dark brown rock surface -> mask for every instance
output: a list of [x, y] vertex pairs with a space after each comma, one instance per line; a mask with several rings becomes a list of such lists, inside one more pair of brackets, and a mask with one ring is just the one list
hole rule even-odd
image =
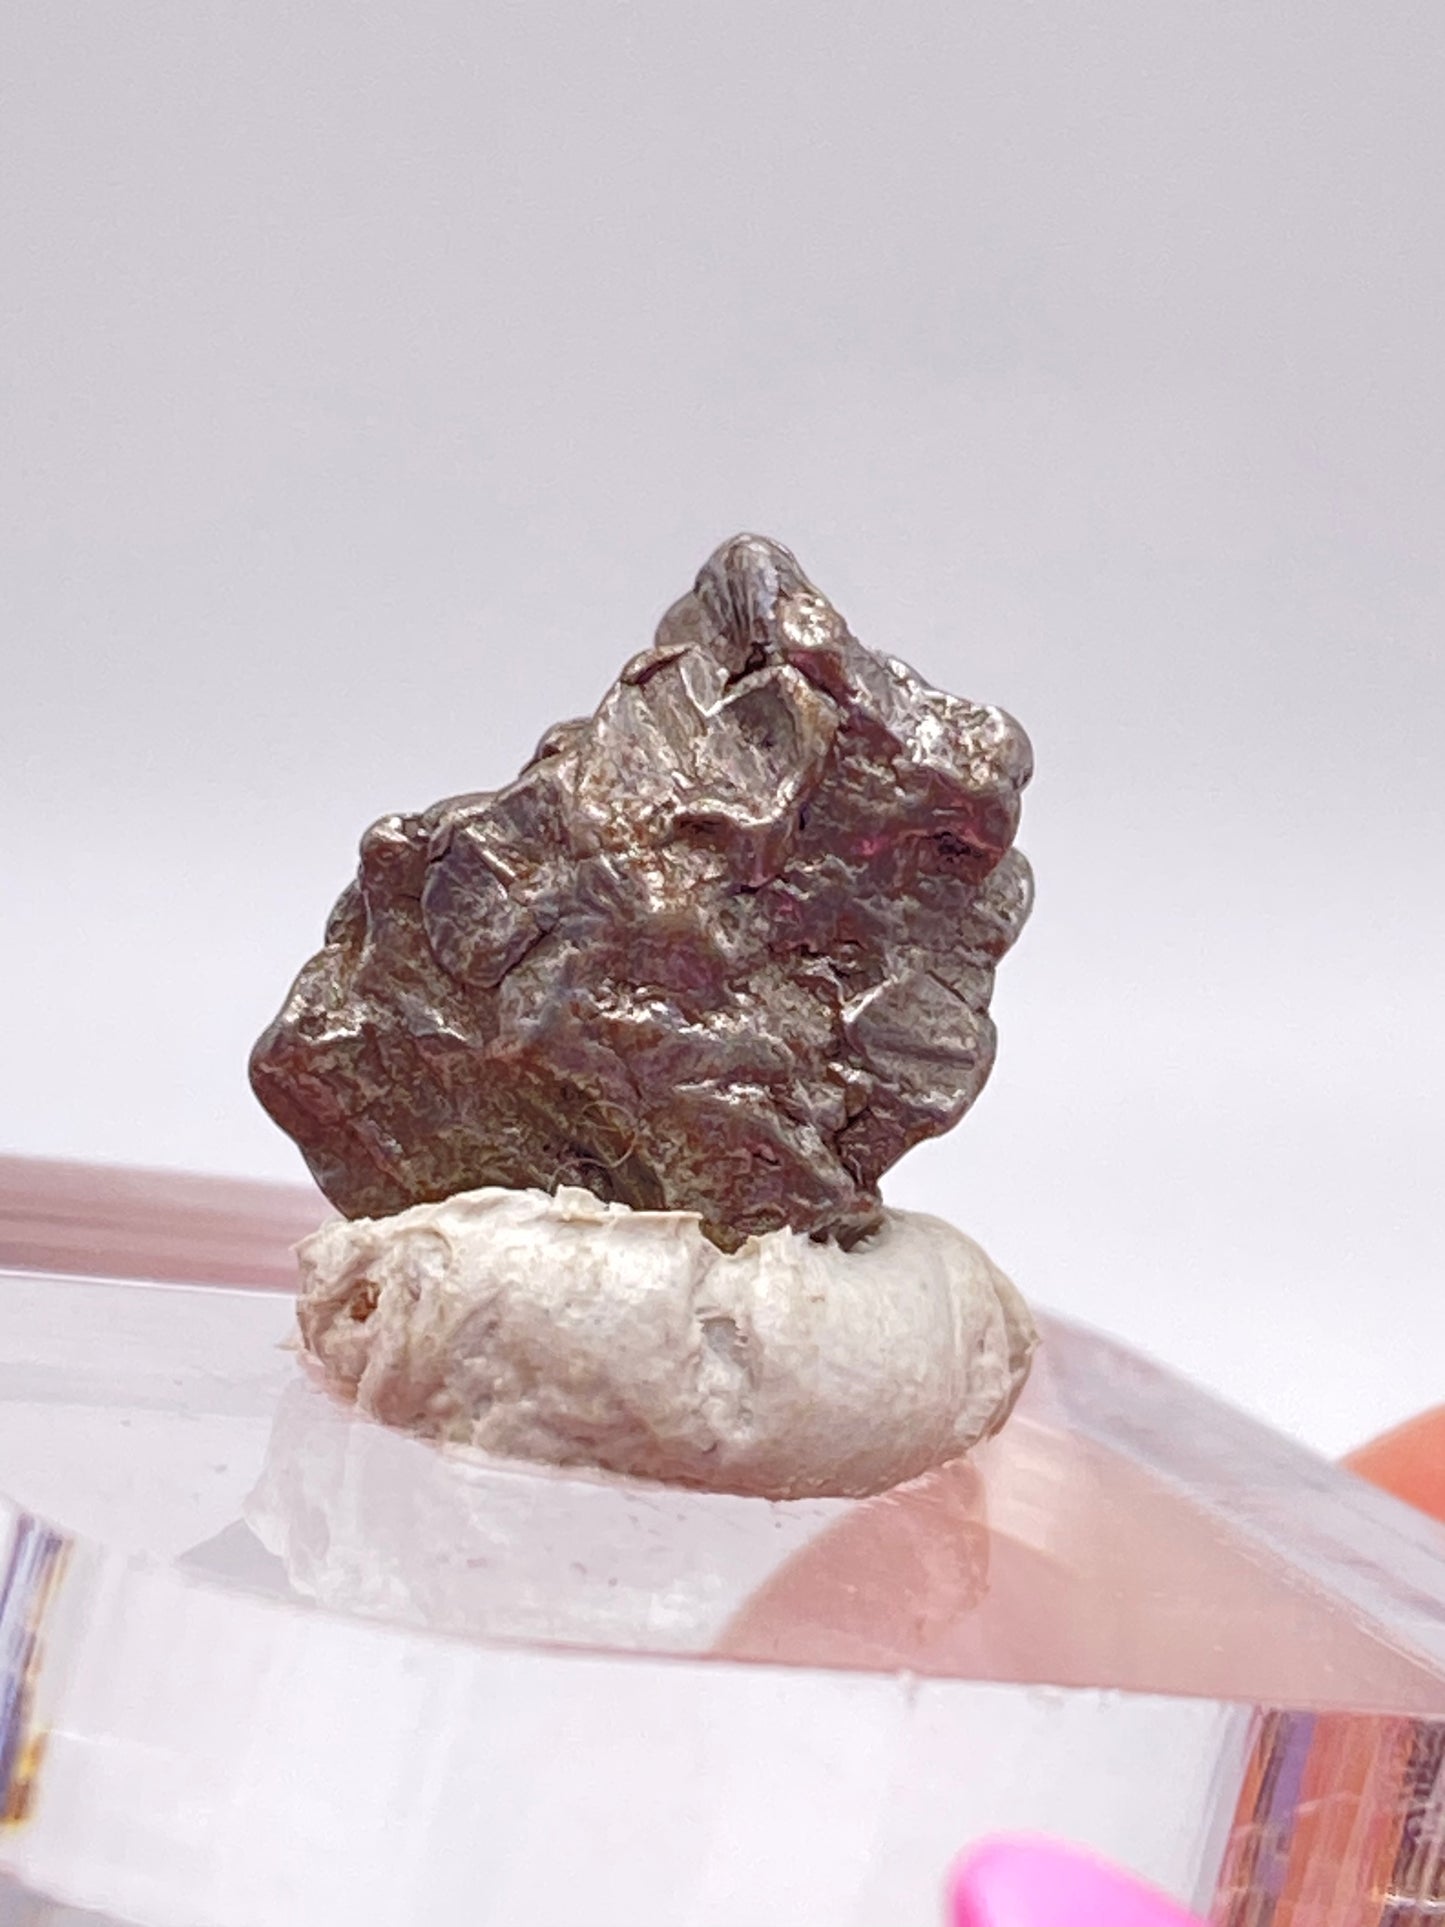
[[251, 1081], [266, 1110], [297, 1140], [322, 1190], [345, 1216], [378, 1215], [475, 1187], [575, 1184], [636, 1207], [697, 1211], [719, 1245], [785, 1226], [850, 1242], [877, 1221], [879, 1176], [912, 1144], [955, 1125], [983, 1087], [995, 1050], [988, 1008], [995, 968], [1030, 908], [1030, 870], [1012, 843], [1032, 757], [1024, 732], [1004, 713], [935, 691], [901, 663], [866, 651], [781, 546], [745, 535], [720, 547], [590, 718], [555, 727], [512, 785], [380, 820], [362, 839], [359, 875], [334, 908], [324, 941], [251, 1056]]

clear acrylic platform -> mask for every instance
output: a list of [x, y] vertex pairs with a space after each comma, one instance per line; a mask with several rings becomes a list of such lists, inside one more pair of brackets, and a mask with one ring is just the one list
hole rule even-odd
[[1099, 1849], [1223, 1922], [1309, 1927], [1436, 1917], [1445, 1907], [1445, 1532], [1107, 1339], [1054, 1322], [1015, 1421], [972, 1460], [873, 1501], [771, 1504], [488, 1461], [391, 1434], [332, 1398], [294, 1350], [288, 1246], [325, 1212], [308, 1189], [0, 1160], [0, 1805], [0, 1927], [96, 1913], [140, 1927], [404, 1927], [414, 1922], [541, 1927], [909, 1927], [935, 1922], [947, 1862], [983, 1831], [1038, 1828]]

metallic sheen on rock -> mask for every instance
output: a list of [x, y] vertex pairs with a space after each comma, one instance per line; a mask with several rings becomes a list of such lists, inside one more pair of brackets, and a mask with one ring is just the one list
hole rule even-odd
[[878, 1178], [910, 1145], [954, 1126], [980, 1092], [993, 1060], [992, 973], [1029, 912], [1031, 873], [1012, 843], [1032, 759], [1026, 735], [1005, 713], [934, 691], [901, 662], [868, 652], [780, 545], [743, 535], [720, 547], [590, 718], [554, 727], [515, 783], [380, 820], [362, 839], [359, 875], [334, 908], [324, 942], [251, 1055], [251, 1082], [270, 1115], [297, 1140], [320, 1187], [346, 1217], [377, 1216], [481, 1186], [576, 1186], [637, 1208], [694, 1211], [720, 1247], [785, 1226], [851, 1244], [879, 1220]]

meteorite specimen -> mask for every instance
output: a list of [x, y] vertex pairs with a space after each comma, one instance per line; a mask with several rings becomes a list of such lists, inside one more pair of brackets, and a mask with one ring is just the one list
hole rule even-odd
[[850, 1246], [880, 1222], [879, 1178], [912, 1144], [953, 1127], [979, 1094], [993, 1061], [992, 974], [1029, 912], [1031, 873], [1013, 841], [1032, 756], [1023, 730], [1003, 712], [935, 691], [902, 662], [866, 650], [782, 546], [742, 535], [721, 546], [590, 717], [554, 727], [513, 784], [382, 819], [362, 838], [359, 873], [333, 910], [324, 941], [251, 1055], [251, 1082], [264, 1107], [299, 1144], [321, 1189], [345, 1217], [381, 1216], [484, 1186], [576, 1188], [640, 1209], [696, 1212], [713, 1244], [733, 1251], [750, 1235], [788, 1227]]

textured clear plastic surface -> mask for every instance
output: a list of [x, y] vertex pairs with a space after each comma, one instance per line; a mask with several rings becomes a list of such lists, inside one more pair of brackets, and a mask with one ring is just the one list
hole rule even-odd
[[[785, 1920], [862, 1927], [934, 1919], [946, 1861], [970, 1836], [995, 1827], [1044, 1827], [1112, 1854], [1198, 1907], [1334, 1924], [1430, 1908], [1436, 1882], [1445, 1679], [1445, 1540], [1437, 1528], [1108, 1341], [1053, 1323], [1020, 1414], [976, 1459], [877, 1500], [776, 1505], [487, 1461], [388, 1433], [335, 1400], [295, 1353], [283, 1248], [314, 1210], [305, 1192], [8, 1164], [0, 1176], [0, 1473], [7, 1550], [0, 1624], [5, 1683], [0, 1860], [14, 1878], [0, 1918], [30, 1919], [39, 1894], [141, 1923], [527, 1921], [746, 1927]], [[81, 1277], [18, 1269], [62, 1258]]]

